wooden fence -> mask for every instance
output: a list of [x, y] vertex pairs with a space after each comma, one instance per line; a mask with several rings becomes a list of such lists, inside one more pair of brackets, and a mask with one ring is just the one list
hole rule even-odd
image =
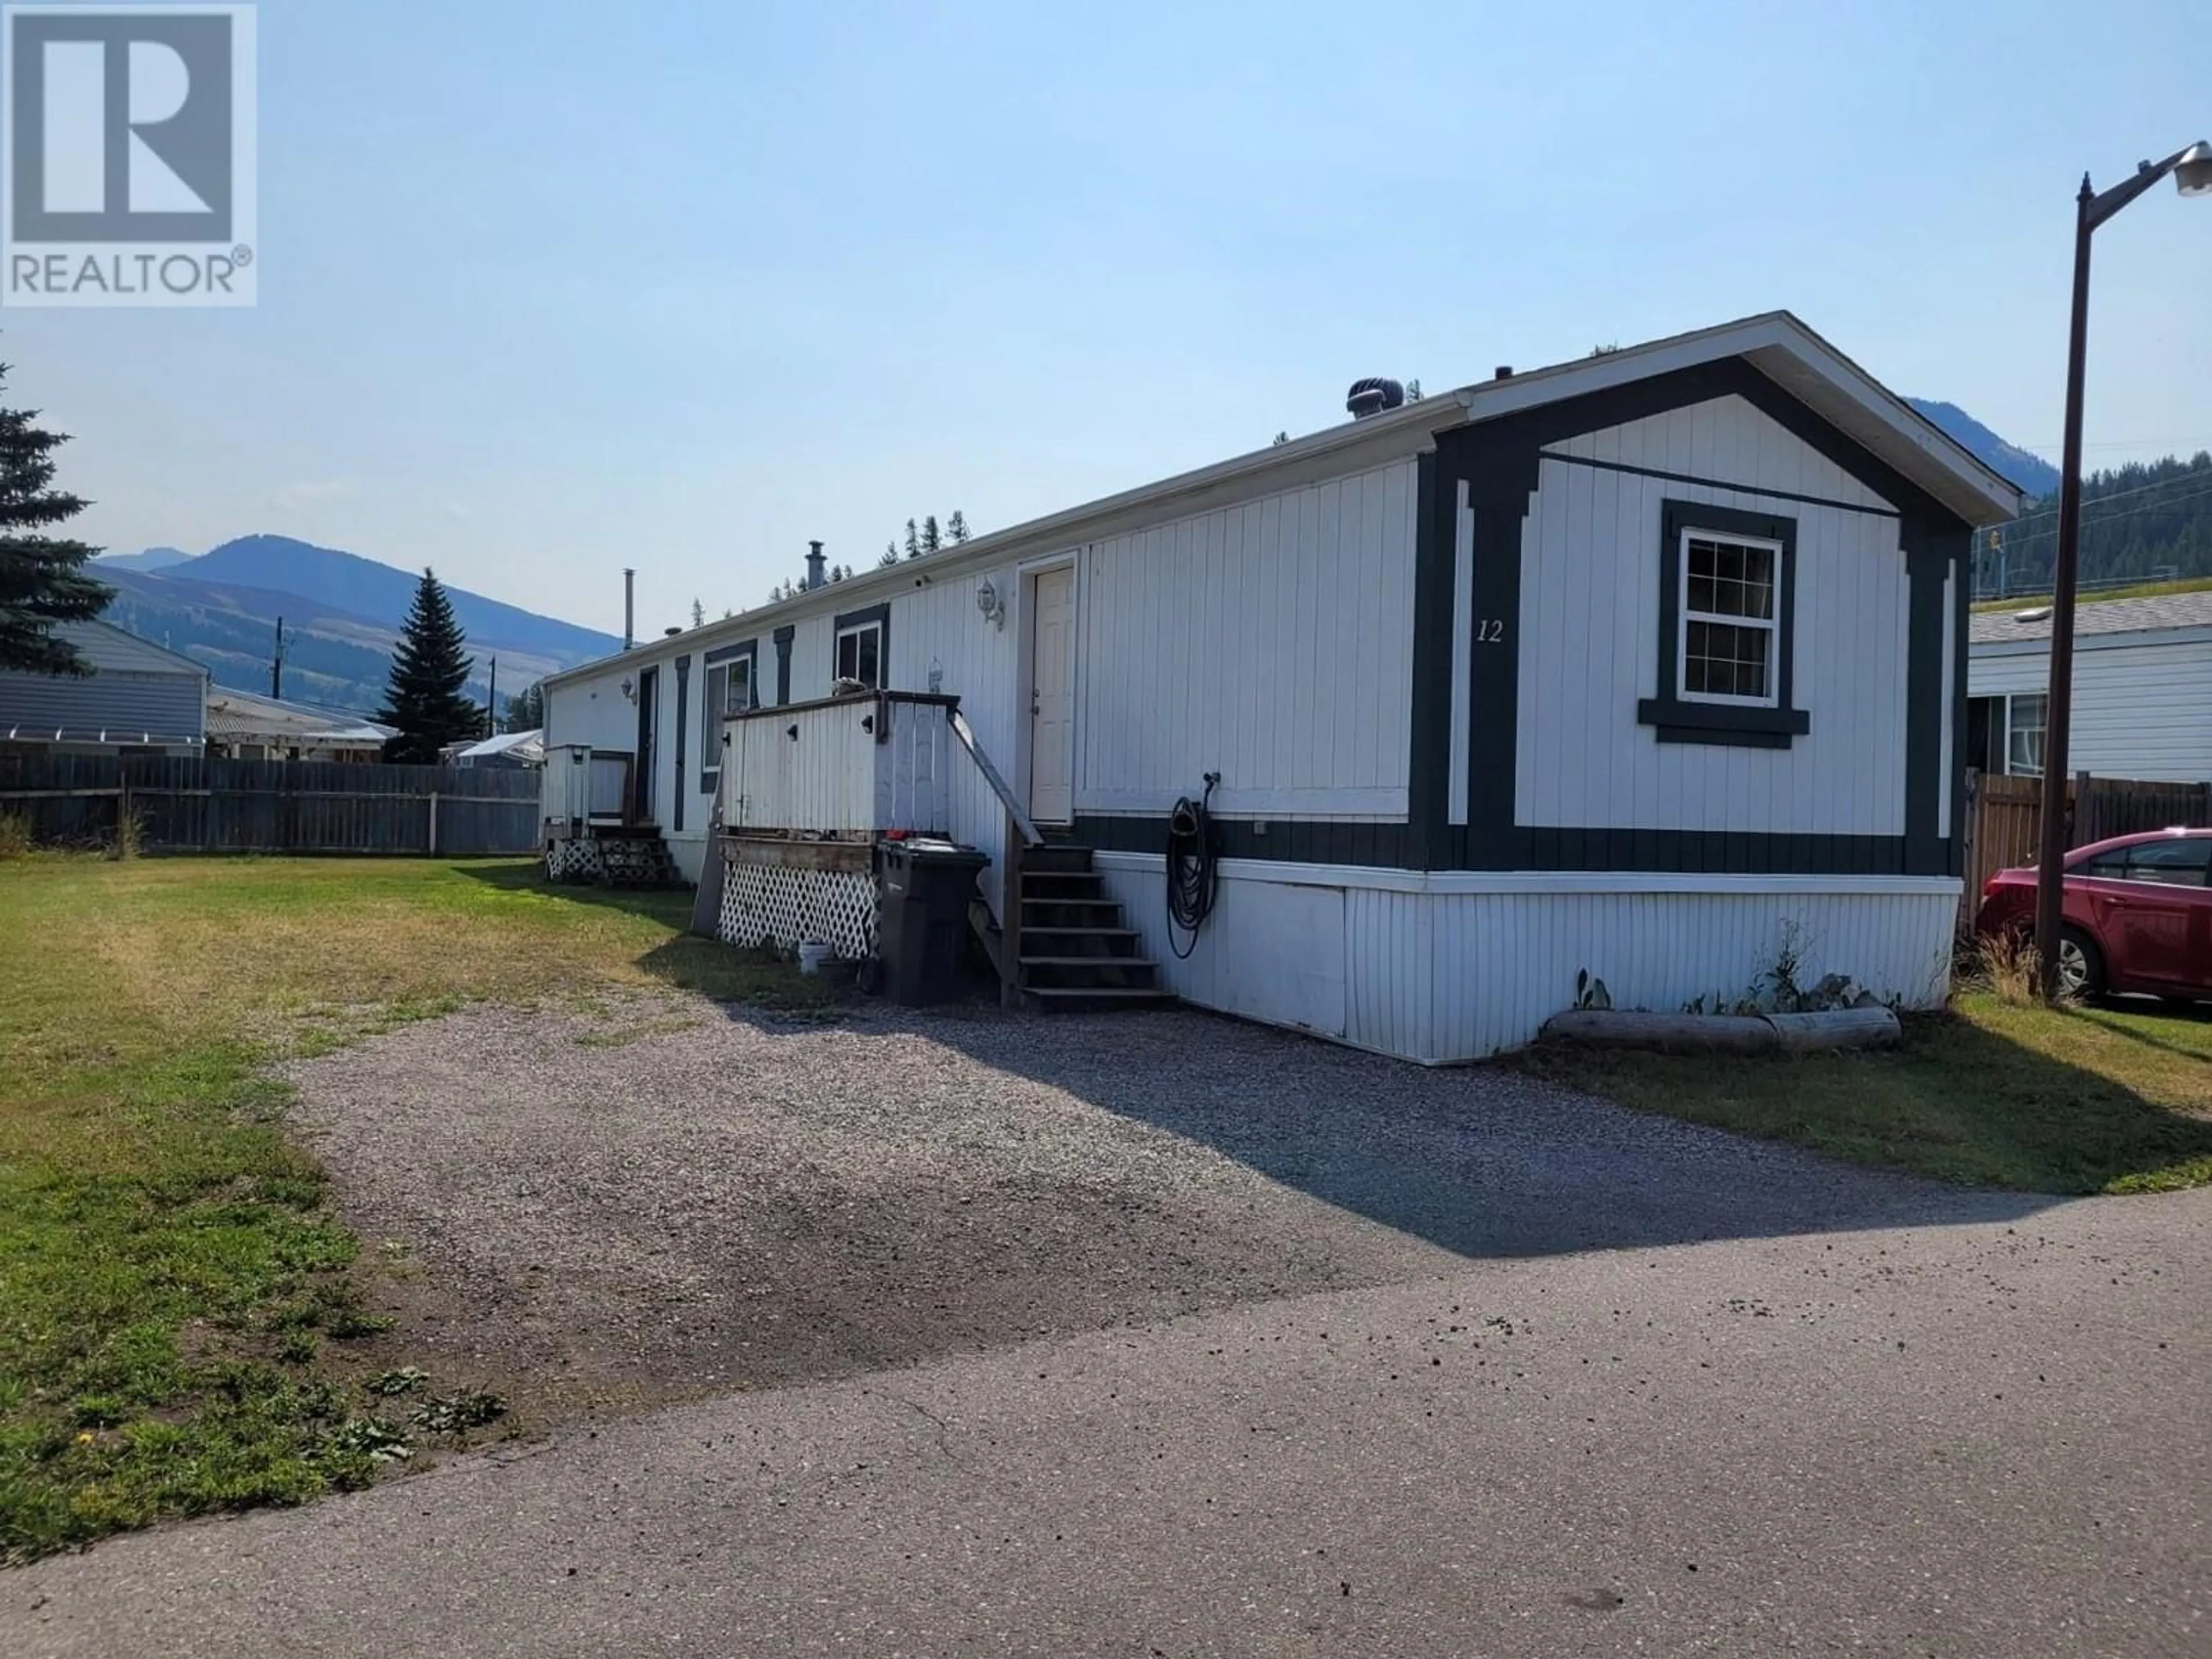
[[479, 854], [532, 853], [538, 848], [540, 780], [535, 769], [149, 757], [31, 755], [0, 755], [0, 814], [21, 815], [38, 844], [63, 846], [108, 844], [125, 816], [137, 821], [140, 845], [151, 851]]
[[[1960, 928], [1970, 927], [1982, 898], [1983, 885], [1996, 871], [2035, 863], [2039, 851], [2040, 778], [1967, 774], [1966, 886], [1961, 900]], [[2066, 785], [2069, 848], [2122, 835], [2177, 826], [2212, 827], [2212, 784], [2110, 779], [2081, 774]]]

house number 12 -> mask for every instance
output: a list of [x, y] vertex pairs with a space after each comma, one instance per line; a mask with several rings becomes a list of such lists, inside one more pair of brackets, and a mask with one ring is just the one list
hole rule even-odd
[[1477, 643], [1501, 643], [1504, 635], [1504, 622], [1499, 618], [1478, 619], [1476, 639]]

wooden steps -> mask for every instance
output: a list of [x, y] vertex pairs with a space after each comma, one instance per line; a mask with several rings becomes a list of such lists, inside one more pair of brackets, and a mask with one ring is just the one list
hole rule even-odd
[[1175, 1000], [1160, 983], [1158, 963], [1140, 954], [1141, 934], [1126, 925], [1121, 905], [1108, 893], [1088, 848], [1060, 841], [1024, 849], [1015, 902], [1017, 958], [1006, 961], [1006, 940], [980, 902], [970, 908], [971, 921], [1014, 1000], [1033, 1011], [1070, 1012], [1164, 1006]]

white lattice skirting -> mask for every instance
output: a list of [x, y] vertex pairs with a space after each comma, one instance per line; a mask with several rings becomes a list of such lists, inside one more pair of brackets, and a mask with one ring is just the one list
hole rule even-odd
[[821, 871], [734, 863], [727, 867], [719, 920], [719, 935], [726, 942], [751, 947], [769, 941], [787, 951], [810, 940], [828, 943], [840, 958], [866, 960], [877, 955], [878, 894], [872, 873], [860, 871]]
[[549, 842], [545, 855], [547, 878], [553, 882], [597, 882], [604, 878], [604, 863], [600, 843], [591, 839], [562, 839]]

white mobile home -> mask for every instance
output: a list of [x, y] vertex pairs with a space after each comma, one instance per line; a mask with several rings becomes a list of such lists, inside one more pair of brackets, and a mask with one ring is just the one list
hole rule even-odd
[[[1429, 1063], [1480, 1057], [1526, 1042], [1589, 972], [1625, 1007], [1741, 993], [1792, 939], [1808, 975], [1834, 970], [1916, 1006], [1943, 994], [1959, 890], [1970, 532], [2016, 512], [2017, 493], [1790, 315], [1775, 313], [1424, 398], [666, 639], [546, 681], [549, 818], [649, 821], [696, 875], [718, 794], [733, 835], [791, 796], [821, 726], [934, 769], [923, 812], [992, 855], [986, 902], [1011, 933], [1029, 907], [1003, 878], [1034, 830], [1082, 849], [1167, 988], [1188, 1000]], [[1194, 941], [1170, 938], [1165, 902], [1168, 815], [1214, 773], [1219, 900]], [[966, 742], [947, 750], [926, 714], [822, 703], [839, 679], [957, 700]], [[816, 834], [870, 825], [789, 821], [767, 828]], [[892, 827], [877, 754], [874, 828]]]
[[[2192, 782], [2212, 780], [2212, 591], [2081, 603], [2077, 611], [2068, 769], [2108, 777]], [[1988, 773], [2041, 774], [2051, 629], [2048, 603], [2024, 602], [1974, 615], [1971, 628], [1967, 738], [1968, 765]]]

